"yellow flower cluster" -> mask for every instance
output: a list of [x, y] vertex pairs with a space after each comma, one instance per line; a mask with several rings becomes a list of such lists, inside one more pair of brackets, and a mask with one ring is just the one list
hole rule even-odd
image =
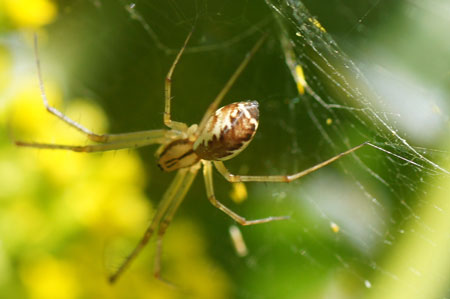
[[57, 14], [57, 9], [54, 3], [48, 0], [0, 0], [0, 19], [3, 19], [3, 23], [9, 23], [12, 27], [27, 28], [37, 28], [47, 24], [54, 20]]
[[[180, 291], [187, 292], [196, 298], [228, 298], [229, 284], [226, 275], [208, 256], [202, 237], [194, 224], [187, 220], [176, 219], [165, 241], [164, 257], [171, 262], [163, 270], [163, 274], [178, 285], [180, 289], [170, 287], [153, 278], [153, 249], [151, 244], [131, 268], [114, 287], [106, 283], [107, 276], [116, 268], [135, 245], [146, 227], [153, 213], [151, 205], [144, 192], [147, 180], [140, 158], [134, 151], [121, 151], [93, 154], [89, 154], [15, 147], [12, 143], [12, 138], [29, 141], [71, 144], [87, 144], [87, 138], [45, 111], [37, 86], [37, 79], [34, 74], [20, 77], [20, 90], [10, 95], [8, 102], [0, 104], [0, 294], [19, 294], [31, 298], [78, 298], [82, 297], [113, 298], [175, 298], [180, 296]], [[85, 99], [75, 99], [63, 105], [58, 87], [50, 82], [46, 82], [46, 90], [52, 105], [59, 107], [64, 106], [65, 113], [97, 132], [107, 132], [107, 118], [100, 108]], [[8, 74], [10, 64], [7, 57], [0, 60], [3, 69], [0, 73]], [[181, 243], [184, 250], [179, 250]]]

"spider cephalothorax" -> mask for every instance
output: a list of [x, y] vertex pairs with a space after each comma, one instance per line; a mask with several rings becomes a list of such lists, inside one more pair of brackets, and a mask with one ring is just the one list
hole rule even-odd
[[169, 172], [182, 168], [189, 167], [200, 161], [200, 159], [193, 149], [193, 142], [188, 138], [184, 138], [182, 139], [178, 139], [171, 142], [165, 146], [160, 155], [158, 161], [158, 166], [161, 170]]

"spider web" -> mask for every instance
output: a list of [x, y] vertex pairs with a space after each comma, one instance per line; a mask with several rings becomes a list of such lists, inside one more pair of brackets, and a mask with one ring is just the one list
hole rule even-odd
[[[427, 297], [426, 283], [413, 284], [409, 281], [401, 281], [407, 276], [398, 268], [405, 267], [413, 276], [429, 275], [433, 280], [446, 281], [445, 276], [440, 277], [434, 273], [423, 273], [415, 268], [421, 262], [410, 261], [395, 269], [386, 266], [375, 257], [381, 253], [392, 250], [393, 258], [400, 253], [392, 249], [403, 238], [408, 238], [408, 234], [415, 234], [430, 247], [446, 246], [442, 244], [436, 244], [427, 232], [436, 232], [428, 220], [423, 221], [420, 210], [437, 204], [426, 200], [431, 196], [420, 185], [425, 176], [448, 175], [448, 171], [425, 156], [427, 149], [413, 147], [406, 136], [410, 135], [411, 129], [399, 130], [407, 113], [415, 113], [414, 109], [408, 110], [393, 110], [386, 102], [400, 100], [392, 97], [405, 97], [401, 94], [386, 93], [387, 99], [381, 96], [367, 78], [387, 83], [376, 76], [387, 74], [374, 74], [374, 69], [366, 68], [367, 76], [363, 73], [353, 60], [349, 58], [336, 42], [299, 1], [267, 1], [277, 15], [281, 30], [281, 41], [293, 53], [289, 65], [295, 77], [295, 65], [302, 65], [307, 82], [305, 90], [306, 97], [302, 97], [299, 101], [305, 101], [304, 109], [325, 143], [337, 153], [342, 150], [341, 144], [348, 148], [356, 135], [363, 140], [369, 140], [379, 146], [388, 155], [384, 158], [377, 157], [383, 161], [383, 168], [375, 167], [361, 156], [354, 161], [370, 176], [381, 184], [390, 195], [391, 202], [385, 202], [386, 198], [375, 191], [352, 170], [343, 165], [344, 171], [351, 177], [355, 186], [352, 193], [359, 189], [359, 199], [367, 204], [345, 202], [355, 195], [339, 190], [342, 182], [336, 182], [336, 177], [323, 177], [324, 182], [314, 182], [305, 196], [320, 217], [334, 225], [333, 219], [337, 219], [348, 228], [353, 227], [345, 232], [347, 241], [356, 245], [364, 253], [362, 258], [330, 251], [330, 254], [341, 266], [369, 289], [373, 287], [373, 279], [378, 290], [385, 287], [388, 291], [362, 292], [377, 297], [411, 297], [408, 292], [394, 291], [390, 294], [389, 284], [399, 284], [411, 289], [414, 295]], [[449, 293], [444, 282], [441, 293], [437, 291], [433, 295]], [[331, 128], [327, 127], [327, 120], [334, 120], [337, 124]], [[382, 92], [394, 86], [377, 85]], [[346, 198], [344, 204], [333, 202], [337, 198]], [[306, 250], [299, 250], [307, 256], [315, 254]], [[432, 122], [437, 114], [428, 116], [427, 120]], [[377, 285], [381, 281], [390, 281], [383, 286]], [[445, 117], [439, 120], [445, 129]], [[352, 125], [350, 130], [346, 125], [349, 121]], [[380, 280], [375, 273], [385, 277]], [[413, 192], [415, 200], [410, 199]], [[409, 231], [403, 228], [410, 227]]]
[[[292, 220], [241, 229], [250, 252], [245, 258], [234, 255], [227, 231], [232, 221], [208, 205], [201, 180], [197, 180], [178, 214], [204, 228], [205, 239], [209, 242], [210, 255], [225, 269], [237, 298], [359, 297], [384, 295], [395, 299], [395, 284], [410, 289], [420, 296], [446, 296], [449, 292], [447, 270], [435, 271], [422, 266], [430, 258], [401, 248], [413, 240], [426, 248], [442, 248], [448, 244], [448, 233], [441, 239], [435, 237], [448, 223], [430, 223], [426, 211], [433, 210], [449, 218], [446, 201], [434, 199], [435, 190], [449, 188], [438, 180], [448, 178], [448, 150], [443, 139], [448, 139], [448, 109], [442, 95], [426, 91], [422, 81], [405, 84], [388, 68], [374, 62], [376, 51], [363, 55], [374, 43], [378, 18], [395, 18], [393, 13], [386, 13], [387, 1], [368, 2], [358, 7], [336, 1], [287, 1], [268, 0], [264, 3], [206, 1], [175, 1], [92, 1], [87, 4], [64, 4], [68, 9], [60, 24], [53, 29], [54, 40], [68, 42], [63, 36], [71, 26], [81, 26], [75, 31], [86, 40], [83, 45], [75, 45], [79, 58], [70, 63], [71, 50], [56, 55], [64, 62], [65, 72], [76, 78], [69, 87], [69, 94], [84, 94], [99, 101], [108, 113], [112, 132], [161, 128], [163, 106], [163, 78], [187, 33], [195, 27], [193, 38], [174, 75], [174, 119], [192, 123], [199, 121], [206, 108], [243, 57], [262, 34], [269, 31], [269, 37], [223, 102], [228, 103], [239, 100], [258, 99], [261, 112], [260, 129], [251, 146], [235, 159], [227, 163], [232, 172], [243, 174], [285, 174], [303, 170], [367, 140], [376, 147], [366, 147], [334, 164], [291, 184], [247, 184], [249, 198], [243, 205], [236, 205], [229, 201], [230, 186], [219, 175], [215, 175], [215, 188], [220, 200], [247, 219], [289, 214]], [[172, 176], [159, 173], [154, 166], [149, 166], [149, 196], [156, 200], [169, 183]], [[422, 110], [423, 97], [439, 108], [440, 113], [428, 114], [428, 105]], [[147, 165], [155, 165], [151, 149], [140, 152]], [[406, 1], [401, 4], [424, 13], [425, 9], [412, 1]], [[93, 71], [81, 67], [90, 64], [101, 65], [104, 69]], [[297, 66], [302, 68], [306, 83], [299, 82]], [[430, 291], [429, 280], [442, 282]], [[308, 8], [316, 9], [317, 15], [310, 14]], [[409, 114], [417, 116], [408, 123]], [[68, 48], [55, 44], [53, 49]], [[89, 28], [97, 28], [96, 33], [89, 32]], [[305, 92], [299, 91], [298, 84], [303, 86]], [[402, 257], [411, 252], [410, 260]], [[406, 9], [399, 6], [394, 7], [399, 11]]]

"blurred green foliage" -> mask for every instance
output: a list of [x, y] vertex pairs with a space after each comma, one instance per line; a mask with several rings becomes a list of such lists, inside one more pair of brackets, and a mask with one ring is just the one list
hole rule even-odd
[[[358, 154], [368, 166], [363, 168], [351, 158], [291, 184], [247, 184], [248, 199], [241, 204], [233, 203], [233, 187], [217, 174], [215, 178], [216, 193], [221, 201], [249, 219], [289, 214], [291, 221], [241, 228], [249, 253], [244, 259], [236, 255], [228, 234], [232, 220], [207, 202], [202, 179], [197, 179], [164, 239], [163, 276], [178, 287], [173, 288], [153, 278], [153, 242], [116, 285], [108, 286], [106, 279], [133, 247], [145, 229], [155, 206], [174, 174], [162, 173], [156, 166], [152, 147], [139, 150], [87, 155], [75, 153], [16, 148], [11, 143], [12, 139], [85, 145], [87, 139], [46, 113], [38, 90], [29, 29], [37, 30], [46, 89], [52, 104], [93, 131], [117, 133], [162, 127], [164, 77], [185, 37], [194, 28], [193, 37], [173, 76], [173, 118], [190, 124], [199, 121], [208, 105], [258, 38], [267, 31], [270, 35], [223, 102], [259, 100], [261, 114], [259, 131], [249, 148], [227, 164], [233, 172], [259, 174], [291, 173], [311, 166], [346, 148], [343, 139], [353, 144], [363, 141], [360, 135], [378, 139], [377, 129], [359, 119], [354, 111], [338, 111], [334, 120], [313, 100], [299, 96], [285, 60], [279, 37], [284, 34], [276, 13], [268, 4], [284, 10], [290, 1], [244, 2], [240, 1], [57, 1], [2, 1], [0, 5], [0, 21], [3, 44], [0, 48], [0, 92], [5, 101], [0, 104], [0, 297], [17, 298], [301, 298], [361, 298], [369, 294], [376, 298], [400, 298], [403, 292], [395, 290], [397, 279], [407, 286], [411, 283], [389, 260], [399, 261], [399, 267], [409, 268], [412, 262], [398, 259], [410, 250], [413, 259], [427, 261], [418, 246], [401, 249], [404, 239], [413, 239], [416, 225], [425, 225], [421, 212], [435, 205], [447, 213], [449, 208], [440, 201], [449, 193], [438, 193], [434, 187], [445, 190], [450, 185], [442, 174], [432, 176], [380, 152], [364, 149]], [[388, 20], [400, 19], [403, 2], [379, 1], [376, 6], [369, 1], [355, 1], [345, 4], [326, 1], [305, 1], [305, 5], [331, 35], [340, 41], [343, 49], [355, 52], [382, 36], [388, 38], [389, 27], [376, 30]], [[411, 280], [425, 295], [446, 294], [447, 263], [443, 261], [441, 272], [435, 275], [444, 282], [431, 287]], [[324, 99], [336, 97], [336, 92], [319, 85], [327, 76], [309, 73], [306, 79], [315, 78]], [[438, 157], [449, 160], [444, 136], [429, 147], [444, 149]], [[445, 231], [449, 221], [444, 217], [431, 226], [434, 232]], [[332, 139], [331, 143], [322, 138], [320, 123]], [[389, 182], [387, 186], [372, 177], [367, 169]], [[437, 248], [447, 248], [445, 239], [438, 239]], [[317, 114], [316, 123], [310, 115], [313, 109]], [[421, 269], [426, 275], [435, 268]]]

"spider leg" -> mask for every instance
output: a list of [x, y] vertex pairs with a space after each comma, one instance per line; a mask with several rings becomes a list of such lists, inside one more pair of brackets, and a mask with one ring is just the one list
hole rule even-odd
[[49, 103], [45, 90], [40, 63], [40, 60], [38, 50], [38, 38], [36, 32], [34, 35], [34, 46], [35, 58], [38, 76], [40, 92], [41, 92], [41, 96], [44, 105], [47, 111], [60, 119], [70, 126], [83, 133], [87, 135], [90, 140], [98, 142], [104, 142], [104, 135], [101, 135], [94, 133], [77, 122], [73, 120], [54, 107], [52, 107]]
[[[112, 134], [105, 134], [99, 135], [102, 140], [96, 142], [119, 142], [137, 140], [152, 140], [165, 139], [163, 138], [170, 139], [181, 135], [175, 131], [168, 130], [162, 129], [158, 129], [156, 130], [146, 130], [126, 133]], [[159, 141], [155, 143], [160, 143]]]
[[237, 222], [242, 225], [251, 225], [279, 220], [289, 219], [289, 216], [269, 217], [261, 219], [251, 220], [247, 220], [243, 217], [237, 214], [225, 206], [217, 200], [214, 194], [214, 191], [212, 175], [212, 165], [210, 161], [203, 161], [204, 165], [203, 171], [208, 199], [214, 206], [222, 211], [232, 218]]
[[177, 173], [171, 184], [166, 191], [161, 201], [158, 206], [155, 214], [150, 224], [146, 230], [143, 236], [135, 248], [116, 271], [109, 278], [109, 283], [114, 283], [129, 266], [131, 263], [139, 254], [148, 242], [156, 229], [161, 222], [167, 210], [173, 202], [183, 181], [186, 176], [188, 169], [180, 169]]
[[38, 76], [39, 86], [43, 103], [47, 111], [60, 119], [70, 126], [83, 133], [86, 134], [89, 139], [93, 141], [102, 143], [107, 142], [146, 138], [152, 138], [156, 135], [162, 134], [165, 130], [154, 130], [134, 132], [130, 133], [118, 134], [98, 134], [91, 131], [79, 123], [73, 120], [57, 109], [49, 104], [43, 80], [38, 49], [38, 39], [37, 34], [34, 34], [34, 49]]
[[[40, 143], [17, 141], [14, 142], [18, 146], [38, 148], [45, 149], [50, 149], [69, 150], [77, 152], [100, 152], [130, 148], [136, 148], [146, 146], [153, 144], [161, 144], [168, 140], [164, 131], [165, 130], [154, 130], [157, 131], [162, 131], [150, 134], [145, 138], [128, 140], [112, 142], [82, 146]], [[117, 136], [115, 135], [108, 135], [111, 136]]]
[[235, 175], [230, 173], [228, 169], [225, 166], [222, 161], [215, 161], [213, 162], [218, 171], [230, 182], [251, 182], [249, 181], [258, 182], [290, 182], [298, 179], [319, 169], [361, 148], [366, 145], [372, 145], [365, 141], [364, 143], [354, 147], [331, 158], [325, 161], [315, 165], [307, 169], [297, 173], [289, 175], [279, 175], [259, 176]]
[[177, 64], [186, 47], [187, 44], [192, 34], [192, 30], [188, 35], [182, 47], [178, 53], [166, 77], [165, 82], [165, 103], [164, 120], [164, 124], [168, 127], [180, 131], [186, 131], [188, 127], [184, 123], [173, 121], [171, 119], [171, 93], [172, 75]]
[[162, 247], [162, 243], [163, 237], [174, 216], [175, 213], [186, 195], [194, 180], [200, 167], [200, 163], [190, 167], [185, 177], [181, 183], [171, 203], [164, 216], [161, 220], [159, 226], [157, 236], [157, 243], [154, 268], [154, 276], [159, 279], [161, 279], [160, 272], [161, 274], [161, 263]]
[[245, 57], [241, 63], [230, 78], [211, 104], [206, 111], [198, 127], [197, 132], [201, 132], [206, 124], [210, 116], [217, 110], [220, 103], [224, 97], [228, 92], [237, 79], [248, 64], [251, 59], [260, 47], [266, 38], [268, 34], [264, 34], [256, 43], [250, 51]]

